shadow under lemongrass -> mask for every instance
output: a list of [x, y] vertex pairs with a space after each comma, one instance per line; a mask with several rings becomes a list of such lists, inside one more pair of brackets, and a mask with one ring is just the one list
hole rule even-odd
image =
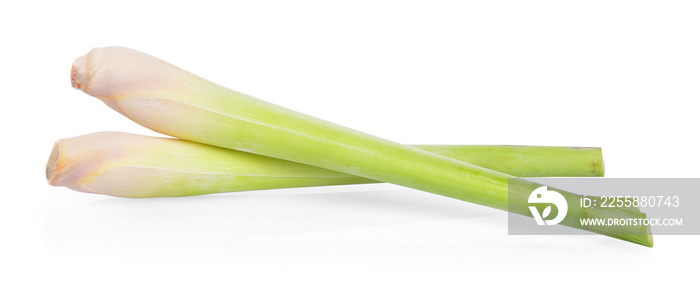
[[[364, 229], [383, 226], [412, 224], [452, 220], [474, 220], [503, 215], [501, 211], [419, 191], [388, 184], [371, 184], [365, 185], [321, 187], [255, 191], [184, 197], [139, 199], [131, 199], [106, 197], [98, 201], [68, 207], [49, 209], [43, 221], [43, 235], [48, 246], [52, 249], [106, 249], [130, 247], [140, 249], [166, 249], [187, 248], [208, 249], [225, 248], [227, 244], [294, 235], [320, 233], [351, 229]], [[501, 226], [504, 232], [506, 228], [501, 221], [484, 221], [496, 228]]]

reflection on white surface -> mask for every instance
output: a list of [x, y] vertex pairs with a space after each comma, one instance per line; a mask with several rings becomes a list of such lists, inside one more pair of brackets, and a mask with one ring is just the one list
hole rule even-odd
[[[130, 199], [105, 197], [97, 201], [53, 209], [47, 213], [43, 223], [43, 233], [50, 248], [93, 249], [97, 247], [129, 246], [148, 247], [196, 247], [221, 248], [231, 243], [242, 242], [272, 242], [285, 237], [291, 242], [295, 235], [302, 235], [311, 242], [326, 242], [338, 238], [322, 239], [324, 235], [350, 229], [361, 230], [384, 229], [389, 234], [378, 238], [345, 239], [340, 242], [384, 242], [399, 237], [406, 227], [424, 225], [428, 223], [444, 221], [460, 221], [466, 226], [476, 225], [504, 232], [506, 228], [503, 224], [503, 212], [400, 187], [375, 185], [367, 186], [309, 188], [235, 193], [176, 198]], [[423, 235], [414, 235], [410, 241], [433, 242], [437, 240]], [[454, 242], [456, 240], [443, 239], [438, 241]], [[313, 240], [316, 234], [321, 235], [319, 239]], [[457, 233], [454, 239], [463, 238]]]
[[[457, 269], [466, 274], [491, 273], [537, 274], [529, 270], [528, 264], [539, 261], [545, 255], [554, 258], [574, 257], [583, 260], [596, 256], [601, 249], [625, 259], [629, 266], [643, 265], [647, 249], [603, 236], [507, 236], [507, 213], [500, 211], [387, 184], [374, 185], [310, 188], [247, 192], [191, 197], [136, 200], [85, 194], [74, 194], [64, 198], [82, 199], [76, 205], [49, 208], [41, 224], [41, 235], [52, 254], [74, 260], [105, 263], [129, 270], [142, 266], [175, 267], [188, 270], [198, 266], [252, 270], [280, 272], [294, 270], [317, 271], [322, 276], [335, 275], [322, 269], [330, 266], [341, 272], [355, 271], [361, 268], [422, 271], [429, 265], [432, 274], [439, 274]], [[577, 262], [565, 263], [562, 268], [576, 269]], [[84, 202], [85, 197], [98, 200]]]

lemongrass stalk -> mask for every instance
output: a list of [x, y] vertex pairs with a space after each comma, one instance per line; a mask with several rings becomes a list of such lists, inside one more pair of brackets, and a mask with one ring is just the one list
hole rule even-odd
[[[46, 167], [47, 179], [52, 186], [64, 186], [79, 191], [132, 198], [185, 196], [238, 191], [331, 185], [373, 183], [377, 181], [308, 165], [177, 139], [151, 137], [119, 132], [101, 132], [76, 137], [60, 139], [55, 143]], [[474, 161], [499, 169], [509, 170], [516, 176], [530, 177], [537, 173], [530, 170], [541, 168], [553, 176], [574, 172], [590, 175], [590, 165], [602, 161], [599, 148], [580, 148], [523, 146], [519, 147], [505, 146], [419, 146], [440, 154], [444, 153], [459, 160]], [[579, 168], [572, 168], [570, 162], [578, 162]]]
[[56, 140], [47, 165], [46, 174], [50, 184], [56, 186], [64, 186], [78, 191], [134, 198], [196, 195], [212, 193], [295, 187], [376, 182], [367, 179], [298, 163], [178, 139], [158, 138], [118, 132], [101, 132], [81, 136]]
[[[132, 120], [157, 132], [192, 141], [269, 156], [417, 189], [502, 210], [508, 210], [508, 181], [512, 176], [439, 155], [417, 148], [396, 143], [290, 110], [220, 86], [161, 60], [137, 51], [120, 47], [95, 48], [74, 62], [71, 77], [73, 86], [101, 100], [109, 106]], [[623, 231], [623, 235], [601, 231], [595, 232], [650, 246], [650, 236], [635, 227]], [[573, 222], [572, 228], [588, 229]], [[571, 214], [589, 214], [587, 210], [580, 213]], [[645, 237], [638, 237], [643, 232]]]

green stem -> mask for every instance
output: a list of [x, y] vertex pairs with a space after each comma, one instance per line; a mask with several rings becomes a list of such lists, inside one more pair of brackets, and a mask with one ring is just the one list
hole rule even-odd
[[594, 147], [562, 147], [540, 146], [505, 146], [483, 145], [414, 145], [414, 146], [431, 152], [496, 171], [519, 177], [577, 177], [604, 176], [604, 164], [601, 149]]

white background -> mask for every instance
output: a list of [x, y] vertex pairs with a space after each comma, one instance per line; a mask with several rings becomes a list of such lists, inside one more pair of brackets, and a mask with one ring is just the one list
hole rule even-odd
[[226, 291], [413, 292], [464, 291], [472, 289], [533, 290], [655, 289], [694, 284], [700, 236], [655, 236], [655, 247], [650, 249], [601, 236], [507, 236], [506, 213], [388, 184], [236, 193], [186, 198], [131, 200], [81, 193], [46, 185], [43, 168], [55, 139], [108, 130], [155, 135], [113, 111], [99, 101], [69, 87], [69, 69], [74, 59], [97, 46], [121, 45], [144, 51], [218, 83], [274, 103], [402, 143], [603, 146], [608, 177], [699, 177], [697, 136], [700, 69], [700, 8], [697, 1], [326, 1], [231, 1], [223, 6], [199, 0], [186, 3], [117, 0], [103, 3], [92, 1], [11, 1], [0, 8], [1, 45], [3, 190], [0, 201], [0, 292], [199, 292]]

